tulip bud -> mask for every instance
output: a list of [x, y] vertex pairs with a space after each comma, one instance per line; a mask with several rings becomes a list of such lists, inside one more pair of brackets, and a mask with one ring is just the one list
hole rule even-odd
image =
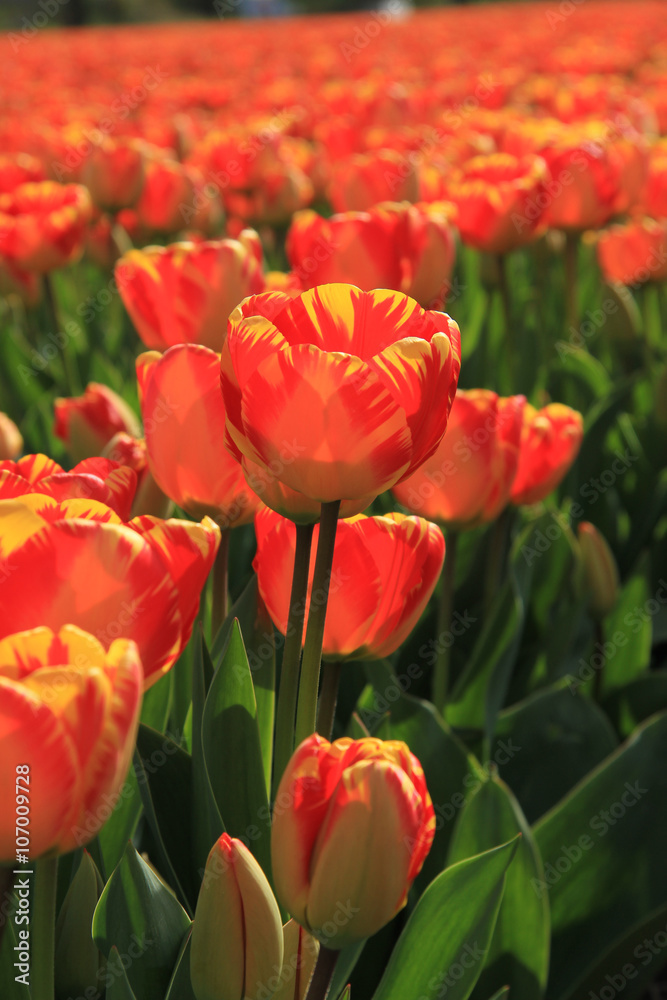
[[77, 462], [89, 457], [100, 455], [105, 446], [118, 431], [125, 431], [133, 437], [139, 437], [141, 433], [139, 422], [128, 404], [116, 393], [105, 385], [90, 382], [81, 397], [59, 398], [55, 400], [55, 419], [54, 434], [65, 442], [71, 457]]
[[17, 426], [5, 413], [0, 412], [0, 461], [11, 460], [15, 460], [22, 450], [23, 446], [23, 439]]
[[594, 618], [602, 619], [614, 609], [619, 595], [619, 574], [615, 559], [608, 544], [602, 534], [590, 522], [580, 522], [578, 529], [578, 536], [583, 562], [585, 578], [589, 594], [589, 606]]
[[404, 743], [370, 738], [358, 740], [340, 739], [331, 744], [314, 733], [299, 746], [286, 769], [277, 792], [272, 831], [272, 860], [277, 896], [298, 922], [330, 949], [339, 949], [376, 933], [405, 905], [408, 892], [429, 851], [435, 831], [434, 811], [420, 764]]
[[280, 985], [273, 995], [273, 1000], [304, 1000], [318, 957], [320, 946], [319, 942], [295, 921], [291, 919], [283, 928], [284, 952], [283, 964], [280, 976]]
[[277, 983], [283, 961], [283, 933], [279, 909], [268, 882], [259, 864], [240, 840], [231, 838], [225, 833], [218, 840], [209, 854], [196, 908], [192, 931], [190, 959], [191, 982], [197, 1000], [259, 1000], [274, 988], [270, 981]]

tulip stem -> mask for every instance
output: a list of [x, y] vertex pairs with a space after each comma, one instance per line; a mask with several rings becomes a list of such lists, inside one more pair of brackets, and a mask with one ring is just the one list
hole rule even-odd
[[319, 536], [302, 664], [299, 686], [295, 745], [299, 744], [316, 730], [316, 720], [320, 667], [332, 564], [333, 560], [340, 501], [322, 503]]
[[312, 540], [314, 524], [296, 525], [296, 543], [289, 612], [283, 655], [276, 715], [276, 727], [273, 784], [273, 794], [275, 799], [280, 780], [294, 749], [294, 736], [300, 665]]
[[[496, 258], [497, 262], [498, 286], [502, 306], [504, 326], [504, 345], [507, 352], [510, 374], [513, 382], [516, 361], [515, 354], [514, 332], [512, 318], [511, 300], [507, 272], [506, 258], [504, 254], [498, 254]], [[512, 384], [511, 388], [515, 388]]]
[[65, 337], [66, 341], [61, 350], [66, 391], [71, 397], [81, 393], [81, 386], [74, 358], [71, 352], [69, 342], [69, 336], [65, 334], [61, 323], [51, 274], [47, 273], [43, 276], [44, 293], [50, 320], [53, 327], [53, 336], [58, 344], [60, 337]]
[[577, 330], [579, 320], [578, 309], [578, 255], [579, 239], [577, 233], [568, 231], [565, 235], [564, 260], [565, 270], [565, 286], [566, 320], [567, 331], [570, 335]]
[[212, 570], [212, 601], [211, 624], [211, 639], [214, 640], [216, 635], [227, 616], [228, 602], [228, 569], [230, 529], [224, 527], [221, 531], [221, 539]]
[[340, 950], [332, 950], [321, 944], [317, 960], [304, 1000], [326, 1000], [329, 994], [337, 961], [340, 954]]
[[507, 539], [512, 519], [512, 509], [508, 505], [497, 518], [490, 530], [490, 537], [487, 555], [484, 600], [484, 606], [485, 616], [489, 614], [494, 598], [503, 582], [503, 572], [505, 559]]
[[320, 695], [317, 722], [317, 732], [329, 741], [332, 735], [342, 666], [342, 661], [325, 662], [322, 669], [322, 683]]
[[54, 1000], [55, 929], [57, 876], [58, 858], [39, 859], [35, 864], [35, 875], [32, 912], [30, 916], [30, 925], [32, 929], [30, 981], [32, 1000]]
[[456, 568], [458, 532], [451, 529], [447, 534], [446, 553], [443, 572], [436, 640], [437, 658], [434, 670], [433, 683], [433, 702], [440, 713], [444, 715], [449, 683], [449, 669], [450, 645], [442, 641], [450, 626], [452, 613]]

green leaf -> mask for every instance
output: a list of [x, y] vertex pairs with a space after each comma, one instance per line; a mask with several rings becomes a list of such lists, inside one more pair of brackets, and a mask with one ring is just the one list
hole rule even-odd
[[603, 398], [612, 390], [612, 382], [603, 365], [584, 349], [578, 348], [573, 348], [560, 355], [554, 363], [559, 369], [574, 377], [588, 389], [591, 400]]
[[108, 878], [122, 857], [128, 842], [134, 836], [142, 811], [142, 804], [137, 781], [134, 763], [130, 766], [125, 781], [110, 804], [115, 803], [112, 813], [98, 834], [99, 855], [98, 859], [103, 877]]
[[153, 996], [162, 997], [168, 985], [184, 936], [191, 924], [188, 916], [173, 894], [138, 854], [132, 844], [128, 844], [124, 856], [108, 882], [95, 910], [92, 927], [93, 937], [99, 949], [110, 961], [114, 947], [131, 961], [126, 970], [130, 985], [139, 998]]
[[517, 801], [504, 783], [496, 776], [480, 785], [469, 799], [459, 817], [450, 846], [449, 863], [454, 863], [506, 842], [518, 833], [522, 835], [515, 857], [506, 877], [504, 894], [485, 966], [473, 994], [481, 1000], [500, 984], [508, 984], [514, 1000], [538, 1000], [544, 995], [549, 965], [549, 908], [547, 894], [537, 895], [533, 888], [533, 880], [544, 880], [541, 858], [531, 831]]
[[614, 750], [618, 742], [610, 722], [598, 706], [566, 682], [561, 682], [554, 687], [541, 691], [501, 713], [496, 734], [508, 742], [511, 750], [506, 761], [497, 757], [500, 775], [516, 796], [527, 819], [532, 823], [558, 802], [571, 788]]
[[178, 894], [189, 913], [193, 915], [200, 883], [194, 877], [190, 863], [193, 853], [190, 824], [183, 821], [190, 807], [192, 790], [192, 759], [172, 738], [141, 724], [137, 736], [137, 747], [135, 758], [139, 790], [146, 814], [146, 819], [153, 835], [158, 853], [156, 861], [165, 878]]
[[174, 972], [164, 1000], [197, 1000], [192, 987], [190, 975], [190, 955], [191, 933], [189, 932], [185, 940], [175, 967]]
[[625, 685], [645, 672], [650, 665], [652, 641], [652, 624], [651, 617], [637, 612], [641, 612], [649, 596], [648, 584], [644, 576], [639, 574], [630, 578], [625, 585], [615, 609], [604, 621], [604, 637], [605, 647], [611, 646], [613, 652], [605, 654], [605, 662], [602, 671], [602, 689], [605, 694]]
[[193, 861], [197, 871], [203, 873], [210, 850], [225, 830], [214, 796], [206, 766], [202, 738], [202, 729], [205, 700], [214, 673], [208, 650], [201, 629], [195, 640], [192, 681], [192, 768], [193, 772], [191, 818], [192, 840], [194, 854]]
[[503, 1000], [509, 996], [510, 989], [507, 985], [496, 992], [489, 1000]]
[[137, 1000], [136, 996], [131, 987], [124, 967], [125, 959], [114, 945], [111, 950], [102, 981], [106, 986], [106, 1000]]
[[[504, 889], [505, 874], [517, 848], [517, 839], [507, 844], [447, 868], [423, 893], [395, 947], [384, 975], [374, 996], [374, 1000], [417, 1000], [423, 996], [435, 996], [440, 988], [446, 987], [448, 1000], [466, 1000], [480, 975], [493, 932]], [[455, 965], [463, 974], [453, 976]]]
[[615, 727], [622, 737], [627, 737], [643, 722], [658, 711], [667, 710], [667, 670], [652, 671], [648, 676], [638, 678], [625, 686], [615, 690], [603, 700], [602, 706], [612, 721]]
[[66, 997], [84, 995], [89, 987], [96, 988], [102, 957], [92, 938], [91, 930], [92, 920], [103, 886], [99, 873], [89, 853], [84, 850], [77, 870], [70, 884], [59, 913], [55, 930], [55, 980], [56, 994]]
[[163, 732], [168, 719], [172, 695], [172, 685], [173, 673], [171, 671], [150, 687], [148, 691], [144, 694], [141, 711], [141, 722], [159, 732]]
[[535, 826], [535, 835], [544, 863], [546, 884], [540, 888], [549, 894], [552, 920], [552, 962], [548, 993], [549, 1000], [561, 1000], [573, 992], [592, 966], [601, 959], [611, 941], [624, 938], [653, 911], [667, 905], [667, 865], [664, 832], [667, 825], [667, 714], [652, 718], [586, 778]]
[[270, 846], [270, 814], [257, 718], [257, 707], [251, 674], [239, 624], [235, 621], [222, 659], [211, 684], [204, 710], [202, 735], [205, 761], [211, 786], [226, 832], [247, 844], [271, 882]]

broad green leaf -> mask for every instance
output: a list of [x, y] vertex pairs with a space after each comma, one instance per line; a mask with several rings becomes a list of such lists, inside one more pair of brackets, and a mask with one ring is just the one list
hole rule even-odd
[[[110, 816], [96, 837], [99, 852], [97, 860], [104, 878], [108, 878], [122, 857], [128, 842], [134, 836], [142, 811], [142, 804], [139, 792], [134, 762], [130, 766], [125, 781], [116, 794], [109, 802], [109, 807], [114, 806]], [[89, 849], [94, 850], [94, 845], [89, 845]]]
[[618, 741], [610, 722], [598, 706], [574, 688], [571, 682], [561, 682], [556, 686], [537, 693], [501, 713], [496, 734], [507, 741], [512, 752], [497, 760], [500, 775], [516, 796], [527, 819], [532, 823], [558, 802], [568, 791], [616, 748]]
[[193, 874], [191, 860], [193, 852], [190, 824], [183, 821], [191, 806], [192, 784], [192, 758], [170, 738], [140, 723], [137, 739], [135, 762], [140, 793], [148, 824], [152, 832], [158, 854], [156, 861], [165, 878], [177, 893], [186, 909], [193, 915], [200, 884]]
[[448, 861], [452, 864], [508, 841], [518, 833], [522, 835], [515, 857], [506, 877], [504, 894], [485, 966], [472, 996], [482, 1000], [501, 984], [509, 984], [511, 995], [516, 1000], [538, 1000], [544, 995], [549, 965], [549, 916], [548, 897], [535, 894], [532, 881], [544, 877], [541, 859], [531, 831], [517, 801], [504, 783], [497, 777], [493, 777], [478, 787], [461, 812], [452, 838]]
[[254, 854], [267, 876], [271, 881], [270, 848], [270, 814], [257, 718], [257, 708], [250, 669], [238, 622], [234, 621], [226, 648], [208, 693], [203, 715], [203, 746], [206, 766], [214, 796], [226, 831], [232, 836], [243, 840]]
[[188, 933], [177, 961], [172, 978], [165, 996], [165, 1000], [196, 1000], [194, 992], [192, 987], [190, 975], [190, 955], [191, 933]]
[[191, 817], [192, 841], [194, 854], [192, 863], [198, 872], [203, 873], [208, 855], [213, 845], [224, 832], [224, 827], [211, 786], [205, 761], [202, 739], [203, 715], [206, 695], [213, 677], [213, 667], [203, 635], [201, 630], [195, 640], [192, 681], [192, 769], [193, 775]]
[[78, 868], [70, 884], [56, 921], [55, 936], [55, 983], [57, 996], [83, 996], [88, 988], [95, 988], [98, 983], [102, 956], [92, 938], [91, 929], [93, 915], [103, 887], [99, 873], [89, 853], [83, 850]]
[[106, 1000], [138, 1000], [132, 989], [125, 970], [126, 957], [114, 946], [111, 950], [101, 983], [106, 987]]
[[651, 718], [634, 735], [581, 782], [535, 826], [535, 837], [544, 862], [545, 881], [535, 889], [549, 894], [552, 923], [552, 964], [547, 996], [552, 1000], [561, 1000], [572, 993], [591, 967], [600, 960], [611, 941], [624, 938], [652, 912], [667, 905], [667, 861], [664, 832], [667, 825], [667, 713]]
[[570, 350], [559, 352], [560, 355], [554, 363], [564, 372], [575, 378], [587, 388], [591, 400], [599, 399], [604, 397], [612, 390], [612, 382], [603, 365], [584, 349], [575, 347]]
[[158, 681], [144, 694], [141, 711], [141, 722], [159, 732], [163, 732], [168, 719], [172, 695], [172, 684], [173, 674], [171, 671]]
[[466, 1000], [480, 975], [492, 936], [503, 893], [506, 872], [518, 845], [515, 841], [449, 867], [436, 878], [422, 895], [397, 943], [373, 1000], [418, 1000], [423, 996], [433, 996], [446, 986], [448, 1000]]
[[111, 961], [113, 947], [132, 960], [127, 968], [128, 980], [137, 997], [163, 996], [169, 982], [185, 934], [190, 926], [190, 921], [185, 911], [173, 894], [138, 854], [132, 844], [128, 844], [124, 856], [107, 884], [95, 910], [92, 927], [93, 938], [101, 952]]
[[644, 673], [650, 665], [652, 641], [652, 628], [651, 617], [642, 610], [649, 596], [647, 580], [641, 575], [635, 575], [627, 581], [620, 596], [617, 606], [604, 622], [604, 643], [603, 650], [605, 661], [602, 670], [602, 689], [605, 694], [624, 686]]

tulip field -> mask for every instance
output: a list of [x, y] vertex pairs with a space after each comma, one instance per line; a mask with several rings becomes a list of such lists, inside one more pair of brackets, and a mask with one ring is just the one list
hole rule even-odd
[[667, 10], [659, 0], [575, 0], [413, 8], [398, 0], [355, 13], [242, 20], [236, 0], [216, 0], [200, 21], [73, 29], [57, 27], [61, 0], [38, 0], [0, 38], [0, 431], [0, 1000], [662, 1000], [667, 992]]

